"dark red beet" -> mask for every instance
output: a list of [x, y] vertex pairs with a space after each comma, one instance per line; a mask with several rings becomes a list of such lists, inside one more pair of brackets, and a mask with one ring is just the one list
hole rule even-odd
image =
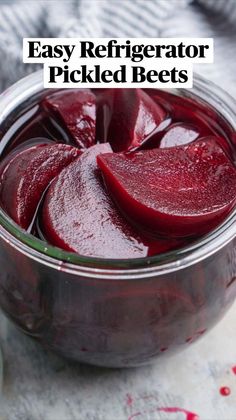
[[[217, 136], [208, 136], [203, 138], [203, 140], [207, 141], [211, 141], [216, 143], [221, 147], [231, 160], [233, 162], [235, 158], [235, 151], [231, 143], [226, 140], [226, 138]], [[202, 140], [202, 139], [198, 139], [201, 140]]]
[[68, 166], [52, 183], [46, 195], [42, 211], [42, 230], [47, 240], [54, 245], [69, 251], [75, 251], [81, 255], [108, 258], [130, 258], [143, 257], [147, 255], [148, 249], [142, 242], [140, 238], [132, 228], [126, 222], [120, 215], [105, 190], [97, 167], [96, 158], [98, 154], [111, 151], [109, 144], [100, 144], [93, 147], [83, 153], [80, 158]]
[[213, 135], [217, 136], [227, 134], [222, 130], [223, 126], [218, 124], [218, 116], [216, 112], [205, 104], [200, 102], [200, 100], [198, 104], [195, 100], [189, 98], [176, 95], [171, 95], [171, 101], [169, 100], [170, 94], [162, 90], [161, 92], [152, 96], [153, 100], [168, 110], [173, 122], [182, 122], [194, 125], [198, 129], [200, 137], [203, 137]]
[[220, 146], [212, 139], [197, 141], [186, 146], [162, 149], [144, 150], [137, 153], [104, 154], [98, 157], [98, 164], [102, 171], [108, 189], [118, 206], [129, 221], [154, 234], [168, 235], [172, 237], [185, 237], [204, 234], [217, 226], [232, 209], [236, 200], [236, 170]]
[[199, 130], [193, 125], [179, 122], [177, 123], [171, 124], [171, 119], [165, 119], [160, 125], [151, 135], [146, 138], [141, 147], [136, 148], [131, 150], [133, 151], [145, 149], [150, 149], [158, 147], [160, 148], [173, 147], [188, 144], [196, 140], [199, 136]]
[[99, 94], [97, 100], [98, 105], [97, 136], [98, 141], [109, 141], [114, 151], [124, 151], [141, 145], [145, 138], [150, 135], [165, 118], [167, 112], [157, 104], [141, 89], [112, 89]]
[[76, 148], [62, 144], [46, 145], [48, 144], [38, 144], [34, 146], [26, 149], [14, 155], [10, 161], [7, 155], [5, 168], [2, 172], [0, 180], [0, 201], [1, 205], [11, 218], [23, 228], [27, 229], [31, 222], [41, 197], [44, 191], [55, 176], [66, 166], [79, 156], [81, 152]]
[[0, 162], [0, 179], [2, 173], [6, 167], [9, 162], [17, 155], [24, 150], [28, 149], [34, 146], [51, 145], [56, 144], [51, 140], [46, 138], [42, 138], [38, 137], [40, 138], [33, 138], [21, 143], [8, 153]]
[[88, 90], [72, 90], [66, 92], [62, 91], [54, 94], [43, 101], [43, 107], [62, 122], [73, 140], [79, 147], [83, 149], [92, 146], [95, 142], [96, 112], [95, 97], [93, 93]]

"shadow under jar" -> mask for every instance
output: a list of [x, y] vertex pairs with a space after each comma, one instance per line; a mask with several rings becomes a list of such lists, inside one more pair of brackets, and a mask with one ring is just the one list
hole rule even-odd
[[[20, 228], [0, 209], [0, 305], [9, 318], [26, 333], [40, 342], [48, 348], [74, 360], [96, 365], [111, 367], [136, 366], [154, 361], [157, 357], [171, 354], [183, 349], [200, 337], [221, 319], [236, 297], [236, 216], [235, 211], [214, 231], [187, 247], [152, 257], [126, 260], [112, 260], [80, 256], [49, 245]], [[30, 109], [50, 92], [43, 88], [42, 72], [37, 72], [20, 81], [5, 92], [0, 98], [0, 115], [1, 153], [3, 153], [14, 128], [14, 123], [26, 108]], [[210, 109], [216, 110], [226, 125], [232, 143], [234, 147], [236, 123], [236, 104], [232, 98], [213, 84], [195, 75], [194, 89], [188, 90], [181, 89], [168, 91], [181, 97], [193, 98]]]

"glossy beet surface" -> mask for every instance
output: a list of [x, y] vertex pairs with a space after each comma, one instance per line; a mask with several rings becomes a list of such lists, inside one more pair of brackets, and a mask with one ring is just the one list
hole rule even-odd
[[45, 97], [40, 103], [36, 112], [15, 133], [4, 152], [6, 157], [0, 162], [0, 205], [16, 223], [54, 246], [86, 256], [119, 259], [137, 258], [156, 255], [186, 246], [219, 225], [234, 207], [236, 194], [236, 171], [234, 167], [234, 151], [230, 129], [211, 108], [189, 99], [182, 100], [178, 97], [165, 92], [145, 91], [138, 89], [107, 89], [90, 91], [84, 90], [59, 91]]
[[102, 183], [101, 175], [97, 168], [96, 158], [100, 154], [106, 153], [112, 151], [108, 143], [94, 146], [89, 149], [78, 159], [71, 164], [54, 180], [46, 194], [42, 212], [42, 224], [46, 239], [51, 243], [57, 246], [67, 250], [76, 252], [82, 255], [112, 258], [133, 258], [142, 257], [147, 255], [147, 247], [143, 244], [141, 239], [128, 223], [127, 224], [117, 211], [110, 197], [107, 193]]
[[213, 228], [225, 218], [233, 207], [236, 200], [236, 171], [234, 166], [223, 150], [213, 138], [204, 140], [200, 140], [189, 145], [170, 148], [146, 150], [129, 154], [121, 153], [117, 154], [111, 153], [98, 156], [98, 163], [103, 173], [108, 189], [117, 205], [125, 216], [142, 230], [147, 230], [154, 236], [184, 237], [204, 234]]
[[147, 136], [153, 133], [164, 119], [166, 115], [165, 111], [159, 104], [154, 102], [150, 96], [141, 89], [110, 89], [98, 95], [98, 109], [97, 132], [98, 141], [110, 141], [113, 151], [125, 151], [141, 145]]
[[36, 209], [45, 190], [53, 178], [60, 173], [60, 171], [80, 155], [80, 151], [68, 145], [59, 144], [57, 145], [48, 145], [43, 143], [21, 150], [10, 159], [1, 174], [0, 189], [0, 203], [3, 208], [12, 218], [12, 219], [22, 227], [27, 229], [32, 221]]
[[192, 142], [198, 138], [199, 136], [199, 132], [197, 128], [197, 127], [192, 126], [189, 124], [176, 123], [171, 126], [166, 132], [163, 136], [159, 144], [160, 149], [161, 148], [165, 148], [184, 145]]
[[[148, 114], [156, 104], [154, 131], [146, 130], [149, 125], [139, 120], [134, 107], [128, 118], [123, 118], [124, 100], [120, 111], [116, 101], [115, 114], [121, 116], [122, 123], [130, 121], [129, 136], [116, 146], [117, 133], [110, 143], [111, 148], [105, 143], [110, 140], [99, 136], [103, 129], [106, 134], [117, 124], [117, 117], [112, 121], [109, 109], [105, 109], [104, 119], [100, 119], [104, 111], [100, 101], [108, 101], [111, 94], [109, 90], [94, 91], [96, 106], [96, 129], [94, 146], [93, 129], [89, 130], [91, 141], [88, 145], [79, 135], [80, 144], [68, 125], [69, 117], [63, 119], [56, 108], [59, 100], [54, 101], [56, 94], [39, 90], [35, 97], [26, 86], [22, 86], [21, 97], [27, 94], [26, 101], [9, 116], [0, 127], [1, 133], [0, 177], [9, 170], [12, 190], [19, 188], [14, 166], [7, 168], [14, 156], [30, 156], [32, 148], [38, 151], [53, 145], [55, 151], [72, 145], [71, 162], [67, 161], [55, 172], [46, 163], [50, 156], [45, 159], [46, 179], [41, 164], [34, 166], [35, 173], [25, 166], [25, 173], [32, 184], [36, 174], [46, 182], [31, 195], [31, 188], [23, 190], [31, 196], [29, 208], [33, 217], [26, 235], [0, 212], [0, 305], [7, 315], [25, 332], [51, 350], [78, 361], [103, 366], [135, 366], [148, 363], [188, 347], [219, 321], [236, 297], [236, 240], [232, 239], [219, 243], [226, 233], [222, 228], [208, 239], [204, 238], [194, 251], [191, 247], [196, 240], [201, 240], [199, 233], [193, 238], [174, 238], [169, 234], [158, 238], [146, 233], [147, 216], [134, 228], [134, 210], [131, 206], [128, 213], [115, 202], [103, 180], [112, 158], [132, 160], [135, 153], [147, 156], [168, 154], [168, 162], [173, 161], [178, 169], [176, 150], [193, 151], [189, 157], [186, 151], [186, 166], [178, 177], [173, 176], [163, 183], [163, 187], [178, 187], [178, 182], [186, 188], [186, 171], [192, 161], [193, 176], [187, 179], [198, 198], [200, 180], [211, 193], [214, 186], [206, 175], [219, 176], [218, 170], [223, 171], [225, 181], [224, 202], [220, 202], [221, 208], [229, 209], [231, 198], [227, 192], [234, 179], [234, 132], [227, 120], [228, 105], [222, 108], [223, 118], [210, 106], [197, 100], [173, 95], [168, 92], [152, 90], [134, 93], [134, 104], [138, 104], [137, 98], [149, 97], [144, 107]], [[196, 163], [198, 147], [205, 142], [215, 157], [203, 171], [198, 171], [202, 158]], [[116, 252], [114, 242], [119, 243], [118, 251], [131, 255], [157, 255], [157, 257], [142, 259], [108, 260], [103, 257]], [[147, 159], [148, 165], [134, 181], [139, 181], [137, 192], [150, 191], [144, 176], [152, 163]], [[72, 249], [79, 253], [100, 255], [99, 259], [84, 258], [75, 253], [69, 254], [49, 244]], [[205, 100], [214, 95], [206, 85], [199, 82], [199, 96], [205, 92]], [[221, 194], [210, 195], [212, 207], [222, 196], [222, 178], [218, 179]], [[3, 193], [3, 198], [10, 203], [17, 195]], [[234, 224], [227, 221], [227, 234], [234, 230]], [[63, 106], [71, 108], [69, 96], [63, 100]], [[225, 103], [221, 97], [216, 97], [215, 105]], [[101, 170], [96, 164], [96, 158], [105, 165]], [[117, 177], [117, 164], [110, 175]], [[19, 84], [14, 95], [19, 96]], [[187, 246], [188, 251], [176, 250]], [[179, 198], [175, 204], [184, 205]], [[159, 255], [173, 249], [171, 254]], [[84, 116], [76, 115], [78, 122]], [[159, 175], [164, 177], [168, 168]], [[134, 134], [144, 132], [144, 137]], [[62, 94], [68, 95], [72, 91], [66, 91]], [[46, 106], [50, 99], [51, 108]], [[118, 92], [121, 98], [125, 92]], [[9, 109], [9, 103], [2, 108]], [[82, 96], [79, 92], [78, 104]], [[129, 153], [124, 155], [124, 147]], [[129, 173], [124, 186], [130, 178]], [[115, 155], [110, 154], [116, 149]]]
[[66, 95], [63, 91], [59, 92], [44, 100], [43, 107], [56, 119], [57, 123], [62, 124], [71, 137], [71, 142], [73, 142], [79, 147], [83, 149], [92, 146], [95, 142], [96, 107], [95, 96], [87, 90], [81, 90], [79, 96], [77, 91], [71, 90], [73, 91], [68, 91]]

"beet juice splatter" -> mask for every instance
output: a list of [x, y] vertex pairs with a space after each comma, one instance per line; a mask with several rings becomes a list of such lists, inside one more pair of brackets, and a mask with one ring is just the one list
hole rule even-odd
[[228, 386], [224, 386], [222, 387], [221, 387], [219, 391], [222, 396], [229, 396], [231, 393], [231, 391], [229, 387]]
[[188, 420], [200, 420], [199, 416], [198, 415], [194, 413], [189, 411], [182, 408], [176, 407], [162, 407], [164, 408], [159, 408], [158, 411], [162, 411], [168, 413], [183, 413], [185, 415], [185, 419]]
[[235, 374], [236, 376], [236, 365], [232, 367], [232, 371], [234, 375]]
[[157, 408], [153, 410], [141, 411], [143, 412], [139, 411], [129, 416], [128, 420], [132, 420], [136, 418], [141, 416], [145, 419], [145, 415], [149, 414], [149, 415], [156, 412], [175, 413], [183, 413], [185, 417], [185, 420], [200, 420], [200, 418], [197, 414], [185, 409], [177, 407], [160, 407], [162, 408]]

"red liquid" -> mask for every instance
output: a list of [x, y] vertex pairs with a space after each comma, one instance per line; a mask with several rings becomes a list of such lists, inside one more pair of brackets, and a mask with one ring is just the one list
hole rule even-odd
[[128, 406], [132, 406], [133, 402], [133, 398], [132, 398], [131, 394], [127, 393], [126, 398], [127, 407]]
[[[166, 407], [148, 408], [148, 404], [146, 409], [141, 411], [137, 411], [131, 415], [129, 416], [128, 420], [130, 420], [140, 416], [144, 417], [153, 413], [159, 412], [172, 413], [180, 413], [184, 414], [186, 420], [200, 420], [199, 416], [196, 414], [188, 410], [178, 407]], [[135, 400], [140, 399], [146, 401], [154, 399], [159, 399], [152, 395], [146, 395], [142, 397], [138, 398], [133, 398], [130, 393], [126, 394], [126, 403], [129, 408], [131, 408], [132, 407]]]
[[225, 386], [223, 387], [221, 387], [220, 390], [220, 394], [223, 396], [229, 396], [231, 393], [231, 391], [229, 387]]
[[[175, 96], [165, 92], [153, 90], [108, 90], [82, 91], [72, 91], [61, 94], [56, 93], [23, 114], [14, 123], [10, 131], [4, 133], [2, 140], [2, 154], [5, 158], [0, 167], [2, 174], [2, 187], [0, 192], [1, 206], [20, 225], [51, 244], [82, 255], [113, 258], [135, 258], [155, 255], [186, 246], [221, 223], [231, 210], [234, 204], [236, 171], [232, 168], [228, 170], [229, 160], [234, 161], [233, 131], [214, 110], [192, 100]], [[144, 153], [139, 159], [142, 164], [132, 180], [130, 167], [128, 165], [124, 181], [130, 180], [132, 187], [128, 186], [129, 195], [135, 194], [137, 188], [143, 188], [140, 198], [140, 203], [150, 202], [149, 195], [150, 183], [160, 182], [151, 207], [160, 202], [157, 213], [142, 205], [139, 215], [137, 205], [131, 201], [124, 202], [118, 190], [114, 191], [102, 160], [102, 154], [98, 157], [101, 170], [97, 169], [96, 156], [105, 151], [99, 146], [93, 158], [93, 170], [87, 173], [89, 165], [85, 162], [79, 174], [76, 161], [74, 165], [77, 171], [74, 175], [68, 158], [58, 171], [39, 174], [40, 169], [19, 170], [14, 163], [9, 171], [4, 174], [4, 168], [13, 154], [19, 164], [22, 150], [41, 143], [66, 143], [85, 151], [87, 147], [93, 147], [87, 157], [90, 162], [94, 143], [109, 142], [115, 152], [124, 151], [133, 153], [123, 155], [128, 163], [128, 156]], [[220, 164], [216, 162], [214, 167], [200, 165], [191, 176], [191, 181], [187, 174], [190, 170], [184, 162], [186, 173], [182, 186], [178, 185], [183, 173], [182, 169], [177, 170], [181, 157], [195, 153], [195, 144], [202, 146], [203, 142], [207, 144], [209, 157], [215, 153], [223, 153], [225, 157]], [[155, 167], [160, 170], [157, 176], [150, 181], [156, 169], [150, 165], [157, 151], [159, 156]], [[210, 173], [221, 170], [221, 175], [211, 183], [217, 187], [211, 188]], [[28, 167], [35, 154], [27, 151], [25, 160]], [[182, 190], [192, 188], [189, 194], [173, 195], [178, 188]], [[168, 187], [173, 183], [169, 198], [163, 192], [163, 187]], [[197, 202], [206, 211], [207, 206], [207, 217], [201, 214], [201, 209], [196, 209]], [[203, 199], [203, 191], [204, 179], [210, 180]], [[210, 215], [212, 208], [221, 206], [220, 213]], [[168, 208], [163, 216], [160, 212], [167, 199], [171, 202], [164, 205]], [[183, 213], [194, 214], [191, 223], [189, 217], [185, 220]], [[145, 164], [150, 170], [146, 177], [142, 169]], [[20, 192], [16, 183], [27, 185]], [[146, 159], [148, 149], [153, 149], [153, 153]], [[168, 174], [169, 168], [174, 164], [173, 174]], [[49, 186], [56, 174], [58, 175], [53, 183], [54, 187]], [[106, 186], [101, 178], [102, 172], [105, 177]], [[55, 195], [55, 187], [60, 193], [60, 197]], [[28, 186], [33, 184], [31, 196]], [[86, 204], [82, 209], [82, 196]], [[68, 167], [67, 172], [63, 171], [63, 165]], [[30, 166], [37, 167], [37, 160]], [[29, 199], [25, 201], [26, 189]], [[45, 162], [50, 156], [50, 151], [47, 158], [45, 151]], [[186, 203], [192, 203], [191, 207], [186, 207]], [[55, 165], [52, 160], [48, 167]], [[81, 177], [80, 188], [77, 181]], [[114, 237], [110, 236], [109, 232], [114, 232]], [[41, 171], [45, 171], [43, 162]], [[90, 181], [98, 176], [97, 181]], [[193, 195], [192, 190], [199, 191]], [[113, 250], [110, 243], [115, 244]], [[16, 181], [11, 181], [15, 175]], [[106, 207], [107, 214], [103, 214]], [[196, 218], [196, 211], [200, 214]]]
[[185, 416], [186, 420], [199, 420], [199, 416], [196, 414], [184, 409], [176, 407], [166, 407], [162, 408], [159, 408], [158, 411], [162, 411], [168, 413], [181, 413], [185, 414]]
[[130, 416], [129, 416], [128, 420], [131, 420], [136, 418], [140, 416], [144, 417], [149, 414], [149, 415], [158, 411], [168, 413], [183, 413], [185, 416], [185, 420], [200, 420], [199, 416], [196, 414], [187, 410], [177, 407], [161, 407], [163, 408], [158, 408], [154, 410], [140, 411], [135, 413]]

